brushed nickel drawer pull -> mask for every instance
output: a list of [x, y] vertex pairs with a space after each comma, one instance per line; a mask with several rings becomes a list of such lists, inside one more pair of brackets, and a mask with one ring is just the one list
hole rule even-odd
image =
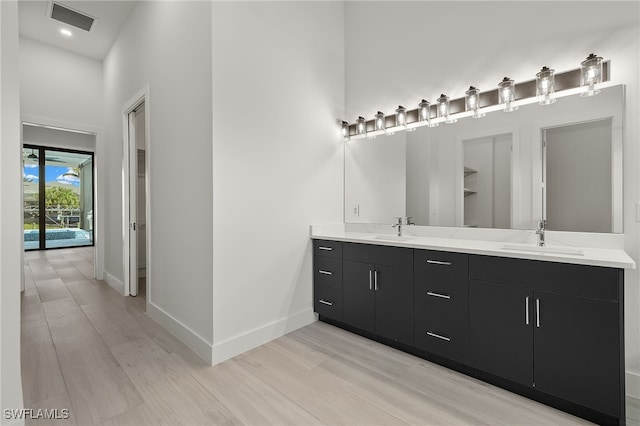
[[333, 306], [333, 303], [331, 302], [326, 301], [322, 299], [319, 299], [319, 303], [321, 303], [329, 306]]
[[319, 246], [318, 249], [321, 250], [331, 251], [334, 249], [331, 247]]
[[426, 334], [432, 337], [438, 338], [439, 339], [444, 340], [448, 342], [451, 341], [451, 338], [446, 337], [435, 333], [433, 333], [430, 331], [429, 330]]
[[332, 275], [332, 272], [323, 270], [321, 270], [317, 271], [321, 274], [328, 275]]
[[538, 298], [536, 298], [536, 324], [537, 328], [540, 328], [540, 299]]
[[428, 291], [426, 294], [430, 296], [438, 297], [440, 298], [447, 299], [451, 299], [451, 296], [437, 293], [432, 292]]
[[525, 324], [528, 325], [529, 325], [529, 315], [529, 296], [526, 296], [525, 299]]
[[440, 261], [436, 260], [432, 260], [428, 259], [427, 261], [426, 259], [426, 263], [431, 264], [441, 265], [448, 266], [452, 265], [452, 262]]
[[378, 271], [376, 270], [374, 270], [374, 287], [375, 291], [378, 291], [379, 287], [378, 286]]

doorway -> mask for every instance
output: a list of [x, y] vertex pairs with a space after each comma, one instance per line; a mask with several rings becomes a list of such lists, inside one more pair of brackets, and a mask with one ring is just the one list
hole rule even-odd
[[94, 158], [91, 152], [54, 148], [24, 144], [23, 149], [23, 186], [24, 246], [25, 250], [37, 250], [89, 246], [94, 246]]
[[148, 270], [149, 247], [147, 230], [148, 206], [148, 145], [147, 124], [148, 115], [144, 94], [129, 103], [130, 107], [125, 109], [124, 114], [124, 174], [123, 172], [125, 190], [123, 216], [124, 242], [123, 258], [125, 295], [147, 297], [149, 277]]

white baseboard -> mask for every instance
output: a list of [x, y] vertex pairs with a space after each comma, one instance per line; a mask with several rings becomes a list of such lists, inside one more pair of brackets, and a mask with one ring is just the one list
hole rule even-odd
[[212, 345], [188, 327], [159, 307], [151, 302], [147, 300], [147, 314], [183, 342], [199, 356], [208, 363], [212, 365], [213, 353], [213, 349]]
[[294, 315], [271, 323], [213, 345], [213, 365], [217, 364], [256, 347], [317, 321], [317, 317], [311, 308]]
[[124, 283], [120, 280], [106, 271], [104, 271], [104, 281], [117, 291], [122, 295], [126, 294], [125, 293], [124, 288]]
[[625, 378], [625, 391], [626, 395], [635, 398], [640, 399], [640, 374], [628, 371], [626, 371]]

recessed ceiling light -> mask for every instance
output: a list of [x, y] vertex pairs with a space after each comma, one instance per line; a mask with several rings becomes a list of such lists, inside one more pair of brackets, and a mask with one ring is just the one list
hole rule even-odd
[[63, 28], [64, 29], [60, 29], [60, 33], [64, 36], [66, 37], [70, 37], [72, 36], [72, 32], [70, 30]]

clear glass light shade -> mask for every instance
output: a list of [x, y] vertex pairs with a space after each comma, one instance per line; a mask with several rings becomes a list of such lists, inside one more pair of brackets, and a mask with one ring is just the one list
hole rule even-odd
[[543, 97], [539, 104], [541, 105], [545, 105], [553, 103], [557, 100], [553, 95], [555, 91], [555, 81], [554, 70], [544, 66], [541, 71], [536, 74], [536, 96], [543, 96]]
[[454, 123], [458, 120], [451, 118], [450, 113], [450, 101], [448, 96], [441, 94], [441, 96], [436, 100], [436, 104], [437, 116], [444, 118], [444, 122], [448, 124]]
[[499, 104], [504, 105], [504, 111], [509, 112], [514, 111], [518, 109], [518, 107], [512, 104], [515, 99], [515, 82], [507, 77], [504, 77], [502, 81], [498, 85], [499, 88], [498, 91]]
[[342, 121], [341, 124], [341, 136], [343, 140], [348, 140], [350, 135], [349, 128], [349, 123], [345, 121]]
[[479, 107], [480, 101], [480, 93], [479, 89], [474, 87], [475, 86], [470, 86], [468, 90], [465, 93], [465, 110], [473, 112], [472, 118], [480, 118], [485, 116], [485, 114], [479, 111], [480, 105]]
[[396, 126], [403, 126], [403, 127], [407, 125], [407, 109], [404, 107], [400, 105], [395, 111], [396, 112], [395, 123]]
[[438, 125], [437, 123], [433, 124], [431, 120], [430, 106], [431, 106], [430, 102], [424, 99], [418, 104], [418, 121], [422, 122], [426, 122], [428, 127], [435, 127]]
[[359, 135], [364, 135], [367, 133], [366, 126], [366, 121], [364, 117], [361, 116], [360, 115], [356, 121], [356, 134]]
[[379, 110], [375, 116], [375, 131], [385, 130], [385, 114], [380, 111]]
[[602, 57], [599, 57], [592, 53], [581, 63], [581, 84], [585, 89], [585, 91], [581, 93], [581, 96], [592, 96], [599, 93], [600, 89], [596, 88], [596, 84], [601, 83], [602, 81]]

